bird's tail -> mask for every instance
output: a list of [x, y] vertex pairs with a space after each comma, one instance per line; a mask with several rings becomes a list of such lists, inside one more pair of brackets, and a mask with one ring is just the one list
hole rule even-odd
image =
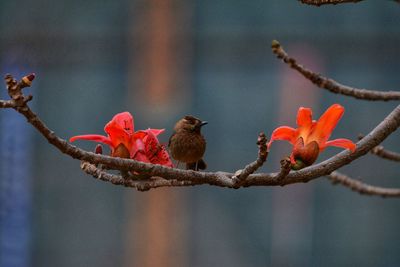
[[189, 169], [197, 171], [200, 170], [205, 170], [207, 167], [207, 165], [203, 159], [201, 159], [196, 162], [192, 163], [187, 163], [186, 165], [186, 169]]

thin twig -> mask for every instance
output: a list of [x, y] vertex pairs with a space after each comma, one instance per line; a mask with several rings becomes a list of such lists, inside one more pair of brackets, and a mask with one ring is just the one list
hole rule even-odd
[[194, 184], [190, 181], [167, 180], [159, 177], [154, 177], [144, 180], [138, 180], [126, 179], [121, 176], [113, 174], [108, 173], [98, 168], [94, 165], [88, 162], [82, 161], [81, 164], [81, 169], [86, 173], [92, 176], [97, 179], [104, 181], [109, 182], [116, 185], [121, 185], [127, 187], [131, 187], [136, 189], [139, 191], [147, 191], [154, 188], [166, 187], [190, 186]]
[[0, 108], [14, 108], [16, 106], [13, 100], [0, 100]]
[[333, 93], [340, 94], [353, 97], [359, 99], [375, 101], [381, 100], [382, 101], [396, 100], [400, 100], [400, 92], [396, 91], [376, 91], [372, 90], [360, 89], [343, 85], [331, 79], [327, 78], [308, 69], [302, 65], [297, 63], [296, 59], [289, 57], [278, 41], [274, 40], [272, 43], [272, 51], [277, 57], [281, 59], [292, 68], [296, 70], [300, 73], [307, 79], [319, 87], [327, 90]]
[[268, 155], [267, 140], [266, 136], [264, 132], [260, 132], [257, 142], [258, 147], [259, 147], [257, 159], [253, 162], [245, 166], [246, 167], [242, 170], [238, 170], [232, 178], [233, 181], [239, 186], [241, 182], [245, 180], [248, 176], [256, 171], [264, 164], [267, 159]]
[[[370, 153], [382, 158], [385, 159], [393, 161], [400, 162], [400, 153], [392, 151], [385, 149], [382, 145], [378, 145], [371, 150]], [[359, 141], [360, 140], [365, 137], [361, 134], [358, 137]]]
[[304, 4], [318, 6], [331, 4], [336, 5], [336, 4], [351, 3], [355, 3], [363, 1], [364, 0], [297, 0]]
[[289, 157], [285, 157], [287, 158], [282, 159], [280, 163], [281, 165], [281, 169], [279, 173], [272, 179], [274, 179], [278, 181], [280, 181], [284, 179], [290, 173], [291, 169], [291, 162]]
[[350, 178], [350, 177], [336, 171], [331, 173], [328, 177], [333, 183], [339, 183], [345, 186], [350, 188], [352, 190], [361, 194], [374, 195], [385, 197], [400, 197], [400, 189], [396, 188], [386, 188], [374, 186], [370, 185], [354, 179]]
[[394, 161], [400, 162], [400, 155], [399, 153], [388, 150], [387, 150], [382, 146], [377, 146], [371, 150], [371, 153], [376, 155], [382, 158]]

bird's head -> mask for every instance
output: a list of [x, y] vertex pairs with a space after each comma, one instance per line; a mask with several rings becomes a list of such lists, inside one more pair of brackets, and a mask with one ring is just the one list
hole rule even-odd
[[174, 130], [177, 132], [183, 131], [188, 132], [195, 132], [200, 133], [200, 128], [208, 123], [207, 121], [203, 121], [197, 118], [190, 115], [187, 115], [176, 123]]

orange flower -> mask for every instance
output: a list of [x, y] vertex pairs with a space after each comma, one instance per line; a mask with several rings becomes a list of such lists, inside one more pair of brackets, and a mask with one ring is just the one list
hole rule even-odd
[[328, 141], [329, 137], [344, 113], [344, 107], [338, 104], [334, 104], [328, 108], [318, 121], [312, 120], [312, 110], [309, 108], [300, 107], [297, 116], [297, 129], [292, 128], [287, 126], [283, 126], [275, 129], [271, 136], [271, 140], [268, 144], [268, 149], [274, 140], [284, 140], [293, 144], [293, 148], [291, 156], [292, 168], [296, 170], [309, 166], [314, 163], [320, 153], [328, 146], [334, 146], [348, 149], [354, 152], [356, 146], [353, 142], [347, 139], [337, 139]]
[[164, 146], [159, 143], [157, 136], [162, 133], [165, 129], [148, 129], [135, 132], [134, 129], [133, 116], [128, 112], [123, 112], [115, 115], [111, 121], [106, 124], [104, 130], [107, 134], [107, 136], [91, 134], [75, 136], [70, 138], [70, 142], [73, 142], [78, 139], [83, 140], [95, 141], [106, 144], [111, 147], [111, 155], [115, 157], [130, 158], [140, 161], [174, 167]]

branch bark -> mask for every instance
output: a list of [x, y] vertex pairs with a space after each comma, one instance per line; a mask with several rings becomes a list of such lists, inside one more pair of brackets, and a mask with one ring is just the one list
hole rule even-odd
[[336, 94], [340, 94], [353, 97], [357, 99], [367, 100], [374, 101], [379, 101], [400, 100], [400, 91], [381, 91], [361, 89], [356, 88], [344, 85], [339, 83], [332, 79], [327, 78], [308, 69], [302, 65], [297, 63], [296, 59], [289, 56], [277, 40], [272, 41], [272, 51], [277, 57], [304, 76], [307, 79], [317, 86], [324, 89]]
[[280, 181], [284, 179], [290, 173], [291, 169], [291, 162], [289, 157], [282, 159], [280, 163], [281, 164], [281, 168], [280, 172], [273, 177], [274, 180]]
[[81, 169], [86, 173], [90, 175], [99, 180], [109, 182], [115, 185], [120, 185], [137, 189], [139, 191], [147, 191], [153, 188], [166, 187], [189, 186], [194, 185], [191, 181], [167, 180], [160, 177], [152, 177], [148, 179], [140, 180], [125, 179], [121, 176], [108, 173], [96, 167], [95, 165], [88, 162], [82, 161], [81, 164]]

